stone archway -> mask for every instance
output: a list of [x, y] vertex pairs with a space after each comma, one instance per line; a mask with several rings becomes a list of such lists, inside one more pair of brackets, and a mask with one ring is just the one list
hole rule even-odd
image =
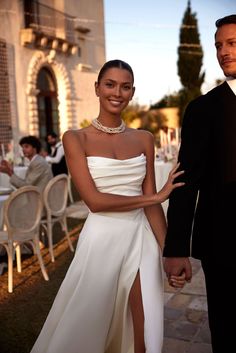
[[30, 62], [28, 71], [27, 80], [27, 89], [26, 91], [28, 100], [29, 122], [29, 132], [30, 134], [38, 136], [39, 132], [39, 124], [38, 115], [37, 96], [38, 92], [37, 87], [37, 77], [38, 73], [42, 67], [49, 67], [54, 73], [57, 82], [58, 92], [59, 109], [60, 131], [63, 132], [67, 129], [73, 128], [76, 124], [76, 112], [75, 105], [76, 95], [73, 80], [70, 74], [66, 69], [63, 63], [57, 62], [55, 53], [52, 49], [47, 56], [44, 52], [39, 51], [34, 54]]

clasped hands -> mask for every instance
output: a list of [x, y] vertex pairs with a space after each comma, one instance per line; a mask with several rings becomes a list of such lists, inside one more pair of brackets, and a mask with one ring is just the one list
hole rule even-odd
[[182, 274], [177, 276], [178, 275], [169, 275], [167, 276], [169, 285], [175, 288], [183, 288], [186, 282], [186, 279], [184, 271]]
[[166, 257], [164, 260], [164, 268], [168, 281], [169, 285], [175, 288], [182, 288], [185, 284], [186, 282], [190, 282], [192, 277], [192, 267], [190, 261], [188, 257]]

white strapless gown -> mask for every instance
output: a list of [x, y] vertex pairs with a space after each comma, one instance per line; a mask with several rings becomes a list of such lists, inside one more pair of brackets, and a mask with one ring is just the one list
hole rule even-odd
[[[141, 286], [145, 319], [145, 340], [147, 353], [161, 353], [163, 337], [163, 280], [162, 257], [160, 250], [149, 224], [142, 209], [126, 212], [111, 212], [89, 213], [80, 235], [75, 255], [41, 332], [33, 348], [31, 353], [134, 353], [132, 319], [128, 303], [129, 292], [138, 270], [140, 271]], [[146, 158], [143, 154], [139, 156], [124, 160], [100, 157], [87, 157], [89, 169], [98, 189], [102, 192], [124, 195], [138, 195], [142, 193], [142, 184], [146, 171]]]

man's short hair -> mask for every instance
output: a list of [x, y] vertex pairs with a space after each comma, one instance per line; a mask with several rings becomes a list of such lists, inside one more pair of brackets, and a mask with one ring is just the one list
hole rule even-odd
[[236, 14], [231, 14], [233, 15], [229, 15], [219, 19], [215, 22], [216, 27], [219, 28], [224, 25], [229, 24], [236, 24]]
[[47, 133], [47, 137], [50, 136], [54, 138], [57, 138], [59, 136], [53, 131], [51, 131]]
[[37, 153], [39, 153], [41, 149], [41, 144], [40, 140], [36, 137], [31, 135], [27, 135], [29, 136], [22, 137], [19, 142], [19, 143], [22, 147], [23, 144], [27, 144], [32, 146], [32, 147], [36, 149]]

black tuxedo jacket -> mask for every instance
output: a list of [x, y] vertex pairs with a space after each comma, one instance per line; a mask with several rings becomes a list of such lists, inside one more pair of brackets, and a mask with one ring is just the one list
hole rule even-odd
[[227, 83], [224, 83], [191, 102], [187, 107], [183, 121], [181, 136], [181, 144], [179, 153], [180, 169], [186, 172], [178, 179], [185, 181], [186, 185], [173, 191], [170, 197], [167, 215], [168, 226], [164, 256], [169, 257], [185, 257], [192, 256], [198, 258], [222, 258], [222, 256], [235, 256], [236, 250], [236, 144], [236, 96]]

